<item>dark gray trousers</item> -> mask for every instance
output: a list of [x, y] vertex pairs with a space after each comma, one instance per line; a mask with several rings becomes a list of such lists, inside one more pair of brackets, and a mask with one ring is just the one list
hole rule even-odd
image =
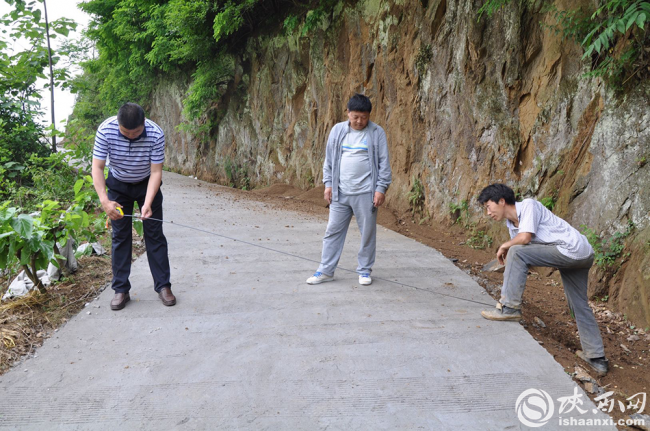
[[582, 260], [576, 260], [568, 257], [559, 252], [556, 246], [540, 244], [528, 244], [526, 245], [517, 245], [510, 248], [507, 255], [501, 298], [500, 302], [507, 307], [518, 309], [521, 307], [522, 297], [525, 287], [529, 266], [536, 266], [557, 268], [560, 272], [565, 293], [569, 307], [575, 317], [583, 350], [587, 358], [596, 358], [605, 356], [604, 348], [600, 332], [592, 310], [589, 305], [587, 293], [588, 283], [588, 274], [593, 262], [593, 256]]

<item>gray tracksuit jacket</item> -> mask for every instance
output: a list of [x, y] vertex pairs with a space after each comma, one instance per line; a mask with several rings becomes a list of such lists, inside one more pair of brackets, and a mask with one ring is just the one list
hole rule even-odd
[[[392, 175], [390, 165], [386, 134], [381, 126], [369, 121], [367, 126], [368, 134], [368, 153], [371, 166], [372, 190], [373, 195], [377, 191], [385, 194], [392, 180]], [[342, 153], [341, 145], [345, 137], [350, 130], [349, 120], [337, 124], [332, 128], [327, 142], [325, 160], [323, 168], [323, 181], [326, 187], [332, 187], [332, 200], [338, 202], [340, 170], [340, 165]]]

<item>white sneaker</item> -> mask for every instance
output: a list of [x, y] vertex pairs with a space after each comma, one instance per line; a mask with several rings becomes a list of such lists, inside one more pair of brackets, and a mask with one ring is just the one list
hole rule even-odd
[[359, 284], [362, 285], [368, 285], [372, 284], [372, 280], [369, 273], [364, 273], [360, 275], [359, 276]]
[[335, 277], [326, 275], [320, 272], [315, 272], [313, 276], [312, 276], [306, 280], [306, 283], [312, 285], [319, 284], [325, 282], [333, 281]]

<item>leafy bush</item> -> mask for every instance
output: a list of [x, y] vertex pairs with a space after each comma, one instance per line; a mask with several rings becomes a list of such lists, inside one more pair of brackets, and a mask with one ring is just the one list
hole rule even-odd
[[95, 241], [97, 233], [101, 231], [102, 218], [89, 214], [86, 210], [96, 205], [96, 196], [90, 175], [78, 180], [74, 186], [75, 197], [73, 203], [64, 210], [59, 202], [47, 200], [40, 204], [38, 214], [25, 214], [18, 208], [9, 206], [9, 202], [5, 202], [0, 208], [0, 267], [7, 268], [18, 263], [41, 292], [45, 294], [45, 289], [36, 275], [38, 270], [46, 269], [50, 262], [60, 268], [63, 257], [59, 252], [57, 242], [63, 245], [71, 238], [79, 241], [84, 240]]
[[152, 90], [161, 75], [192, 77], [191, 84], [183, 99], [185, 118], [192, 123], [216, 125], [219, 115], [211, 112], [234, 80], [236, 59], [242, 56], [247, 38], [253, 33], [269, 29], [276, 30], [278, 23], [284, 22], [285, 31], [293, 31], [302, 25], [302, 36], [313, 30], [332, 12], [339, 0], [312, 0], [304, 1], [282, 0], [171, 0], [167, 1], [153, 0], [136, 1], [130, 0], [89, 0], [79, 5], [94, 18], [85, 35], [95, 42], [99, 56], [83, 61], [84, 75], [74, 80], [71, 87], [79, 94], [73, 115], [85, 123], [96, 127], [103, 118], [114, 114], [122, 103], [129, 101], [148, 107]]

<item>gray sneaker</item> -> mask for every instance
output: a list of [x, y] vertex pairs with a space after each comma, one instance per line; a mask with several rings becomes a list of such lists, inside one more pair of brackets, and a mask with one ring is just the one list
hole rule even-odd
[[575, 355], [583, 360], [596, 372], [599, 377], [605, 376], [607, 374], [609, 366], [609, 361], [605, 357], [595, 358], [587, 358], [582, 350], [577, 350]]
[[487, 311], [482, 311], [481, 314], [483, 317], [489, 320], [502, 321], [517, 321], [521, 319], [522, 315], [520, 310], [504, 306], [500, 303], [497, 303], [495, 310]]

